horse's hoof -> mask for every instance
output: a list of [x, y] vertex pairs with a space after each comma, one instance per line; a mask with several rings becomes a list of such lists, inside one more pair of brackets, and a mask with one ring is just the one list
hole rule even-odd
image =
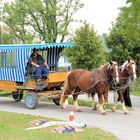
[[65, 109], [66, 107], [65, 106], [61, 106], [61, 109]]
[[64, 109], [64, 107], [61, 107], [61, 109]]
[[94, 111], [97, 111], [97, 107], [95, 107], [91, 109]]
[[106, 115], [106, 112], [103, 112], [102, 115]]
[[134, 109], [135, 108], [128, 107], [127, 110], [129, 111], [133, 111]]
[[82, 110], [81, 109], [77, 109], [77, 112], [82, 112]]
[[128, 112], [124, 112], [125, 115], [130, 114]]

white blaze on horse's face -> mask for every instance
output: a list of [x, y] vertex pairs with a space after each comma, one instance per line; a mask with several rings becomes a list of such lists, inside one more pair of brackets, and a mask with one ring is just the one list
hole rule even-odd
[[133, 74], [134, 81], [137, 77], [136, 74], [136, 68], [135, 64], [132, 64]]
[[108, 66], [108, 67], [111, 71], [112, 69], [112, 74], [113, 78], [115, 81], [115, 82], [119, 83], [119, 77], [118, 66], [117, 62], [111, 62], [113, 63]]
[[118, 70], [118, 66], [116, 64], [115, 68], [116, 74], [116, 81], [118, 84], [119, 80], [119, 75]]

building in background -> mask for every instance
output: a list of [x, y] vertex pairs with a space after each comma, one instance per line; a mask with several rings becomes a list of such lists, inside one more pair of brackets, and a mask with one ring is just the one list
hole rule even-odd
[[65, 71], [70, 70], [72, 69], [71, 63], [69, 62], [67, 57], [63, 55], [62, 54], [59, 58], [58, 63], [58, 70], [60, 71], [64, 71], [67, 70]]

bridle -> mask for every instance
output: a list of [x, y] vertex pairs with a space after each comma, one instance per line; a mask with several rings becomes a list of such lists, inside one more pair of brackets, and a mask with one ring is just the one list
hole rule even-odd
[[[129, 62], [126, 66], [125, 68], [127, 71], [130, 77], [134, 76], [135, 74], [136, 76], [136, 70], [135, 68], [135, 72], [134, 70], [132, 73], [129, 73], [128, 66], [129, 68], [130, 64], [135, 65], [135, 67], [136, 69], [136, 64], [133, 62]], [[132, 66], [131, 65], [131, 67], [132, 67]]]
[[[114, 65], [114, 62], [111, 66], [111, 63], [109, 67], [108, 67], [110, 75], [112, 79], [111, 82], [115, 83], [119, 82], [119, 73], [117, 68], [118, 66], [116, 62]], [[114, 71], [114, 66], [115, 67], [115, 71], [118, 73], [114, 76], [112, 72]], [[118, 81], [116, 80], [118, 77]]]

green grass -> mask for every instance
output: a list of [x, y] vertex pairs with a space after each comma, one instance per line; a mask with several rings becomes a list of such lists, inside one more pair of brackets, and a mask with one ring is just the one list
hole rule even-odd
[[98, 128], [85, 128], [83, 132], [76, 132], [72, 133], [58, 134], [52, 133], [51, 131], [53, 127], [49, 127], [41, 129], [27, 131], [23, 129], [30, 127], [29, 126], [29, 124], [27, 124], [33, 120], [38, 119], [55, 120], [53, 119], [45, 118], [40, 116], [36, 116], [20, 114], [4, 112], [0, 112], [0, 140], [70, 140], [74, 139], [79, 140], [108, 140], [117, 140], [117, 138], [115, 136], [108, 132], [102, 130]]
[[140, 91], [132, 91], [131, 94], [136, 96], [140, 96]]
[[[78, 102], [79, 106], [83, 106], [90, 107], [92, 106], [92, 101], [79, 100], [78, 98]], [[113, 104], [109, 103], [107, 104], [106, 105], [106, 109], [112, 109]], [[70, 96], [69, 100], [69, 104], [73, 105], [74, 103], [73, 97], [72, 99]], [[116, 109], [120, 110], [122, 108], [121, 105], [117, 105], [116, 108]]]
[[0, 94], [5, 94], [3, 93], [7, 94], [5, 93], [11, 93], [8, 91], [0, 91]]
[[133, 84], [131, 88], [132, 90], [131, 94], [136, 96], [140, 96], [140, 77], [136, 79]]
[[[91, 107], [92, 103], [92, 101], [79, 100], [78, 98], [78, 102], [79, 106], [84, 106]], [[74, 102], [73, 98], [70, 97], [68, 101], [70, 105], [71, 103], [73, 106]]]

